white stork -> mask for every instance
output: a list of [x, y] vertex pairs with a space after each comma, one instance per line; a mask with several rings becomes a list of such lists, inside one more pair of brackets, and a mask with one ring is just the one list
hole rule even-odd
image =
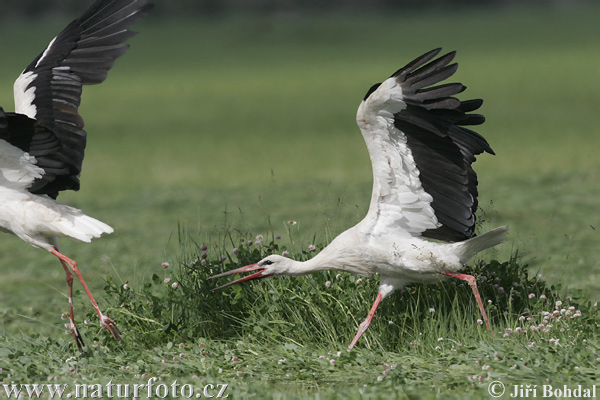
[[116, 340], [122, 340], [113, 320], [102, 313], [87, 286], [75, 261], [62, 254], [58, 248], [58, 237], [66, 237], [85, 242], [114, 230], [107, 224], [85, 215], [79, 210], [56, 201], [59, 192], [65, 190], [79, 190], [79, 180], [86, 142], [83, 120], [78, 113], [83, 85], [103, 83], [116, 59], [125, 53], [130, 47], [124, 42], [136, 34], [127, 29], [149, 11], [152, 6], [147, 0], [97, 0], [82, 16], [70, 23], [22, 73], [14, 83], [15, 113], [7, 113], [0, 107], [0, 230], [14, 234], [33, 246], [47, 250], [58, 257], [65, 270], [69, 297], [69, 326], [78, 348], [82, 349], [83, 341], [74, 322], [72, 291], [73, 277], [69, 269], [78, 277], [100, 319], [101, 325], [109, 331]]
[[488, 329], [489, 323], [473, 276], [459, 273], [465, 263], [475, 254], [502, 242], [508, 230], [502, 226], [477, 237], [474, 232], [477, 206], [477, 177], [471, 165], [482, 151], [494, 154], [485, 138], [464, 126], [484, 123], [484, 116], [471, 113], [481, 106], [482, 100], [460, 101], [453, 96], [466, 90], [461, 83], [438, 84], [454, 74], [458, 64], [450, 64], [455, 56], [454, 51], [433, 60], [442, 49], [436, 49], [419, 57], [395, 73], [387, 80], [370, 88], [358, 109], [357, 121], [368, 149], [373, 169], [373, 189], [370, 206], [366, 217], [356, 225], [342, 233], [311, 260], [300, 262], [277, 255], [271, 255], [256, 263], [216, 275], [211, 278], [244, 272], [254, 272], [217, 288], [221, 288], [245, 281], [282, 275], [302, 276], [313, 272], [336, 269], [364, 276], [381, 274], [379, 291], [373, 306], [349, 346], [353, 347], [368, 328], [379, 304], [386, 296], [410, 283], [434, 283], [447, 276], [465, 280], [472, 289]]

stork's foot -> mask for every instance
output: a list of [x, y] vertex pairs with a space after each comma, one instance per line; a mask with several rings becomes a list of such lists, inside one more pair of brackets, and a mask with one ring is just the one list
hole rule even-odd
[[350, 351], [366, 331], [370, 325], [371, 322], [378, 307], [384, 296], [384, 293], [380, 290], [371, 308], [367, 317], [359, 326], [359, 330], [350, 344], [347, 351]]
[[348, 351], [349, 351], [355, 346], [358, 341], [367, 330], [370, 325], [371, 321], [367, 319], [360, 324], [359, 327], [358, 331], [354, 338], [348, 347]]
[[108, 330], [111, 334], [115, 340], [123, 342], [123, 340], [120, 335], [122, 335], [120, 331], [117, 327], [112, 319], [106, 316], [101, 314], [100, 317], [100, 322], [101, 326]]
[[79, 351], [83, 352], [84, 341], [77, 328], [76, 325], [73, 320], [70, 320], [69, 324], [68, 325]]

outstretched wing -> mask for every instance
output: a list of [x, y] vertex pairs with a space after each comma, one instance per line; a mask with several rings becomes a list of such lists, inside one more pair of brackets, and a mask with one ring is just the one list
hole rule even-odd
[[471, 165], [475, 160], [475, 156], [483, 152], [494, 154], [488, 143], [481, 135], [464, 127], [470, 125], [479, 125], [485, 121], [483, 115], [470, 113], [481, 106], [482, 100], [460, 101], [453, 96], [465, 90], [461, 83], [451, 83], [434, 86], [453, 75], [457, 68], [457, 64], [450, 64], [456, 54], [452, 52], [433, 60], [442, 49], [435, 49], [416, 59], [395, 73], [383, 83], [375, 85], [369, 90], [358, 110], [357, 121], [367, 145], [372, 163], [374, 180], [372, 198], [368, 214], [365, 220], [371, 231], [381, 234], [393, 233], [409, 236], [421, 236], [448, 241], [463, 240], [474, 236], [475, 214], [477, 207], [477, 177]]
[[14, 144], [36, 158], [38, 166], [44, 170], [43, 176], [36, 179], [29, 189], [32, 193], [55, 195], [62, 190], [79, 188], [79, 179], [86, 141], [83, 119], [78, 113], [83, 85], [101, 83], [106, 79], [108, 70], [112, 67], [116, 59], [128, 51], [128, 45], [124, 42], [136, 34], [127, 29], [149, 11], [152, 6], [147, 0], [98, 0], [80, 17], [69, 24], [23, 72], [14, 84], [15, 113], [27, 116], [28, 120], [12, 120], [16, 123], [28, 124], [28, 129], [19, 139], [16, 131], [11, 129]]

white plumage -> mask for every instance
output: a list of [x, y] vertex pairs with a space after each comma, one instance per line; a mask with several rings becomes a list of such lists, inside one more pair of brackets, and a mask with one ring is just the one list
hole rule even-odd
[[467, 261], [478, 252], [501, 243], [507, 232], [507, 227], [500, 227], [479, 236], [474, 233], [477, 204], [477, 177], [471, 166], [477, 154], [484, 152], [493, 153], [485, 138], [464, 126], [481, 124], [484, 120], [482, 115], [469, 113], [481, 107], [482, 100], [459, 101], [454, 96], [466, 88], [458, 82], [433, 86], [451, 76], [456, 70], [458, 64], [450, 64], [456, 53], [449, 53], [434, 60], [441, 50], [435, 49], [414, 60], [382, 83], [371, 87], [358, 109], [357, 122], [368, 149], [373, 169], [373, 188], [370, 206], [365, 218], [355, 226], [342, 233], [312, 259], [301, 262], [273, 254], [256, 263], [219, 274], [213, 278], [244, 272], [254, 272], [218, 288], [250, 280], [282, 275], [305, 275], [313, 272], [334, 269], [361, 275], [381, 274], [379, 293], [369, 313], [349, 347], [353, 347], [368, 327], [381, 300], [396, 290], [410, 283], [434, 283], [449, 276], [467, 281], [472, 289], [488, 328], [489, 324], [474, 277], [459, 272]]
[[135, 34], [127, 29], [153, 7], [147, 0], [97, 0], [81, 17], [69, 24], [23, 72], [14, 83], [15, 113], [6, 113], [0, 107], [0, 230], [14, 234], [33, 246], [47, 250], [58, 257], [66, 272], [69, 294], [70, 328], [78, 348], [82, 349], [83, 341], [74, 322], [72, 292], [73, 272], [78, 277], [98, 314], [101, 324], [118, 340], [122, 340], [118, 329], [112, 320], [100, 311], [79, 270], [77, 263], [58, 251], [57, 238], [66, 237], [84, 242], [89, 242], [105, 233], [112, 233], [113, 229], [108, 225], [84, 214], [81, 210], [59, 203], [56, 199], [61, 190], [79, 190], [79, 180], [87, 135], [83, 128], [83, 120], [78, 113], [83, 85], [102, 83], [116, 59], [129, 50], [125, 41]]

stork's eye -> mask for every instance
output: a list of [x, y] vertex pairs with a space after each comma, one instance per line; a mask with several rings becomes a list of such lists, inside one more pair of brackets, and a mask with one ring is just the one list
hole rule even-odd
[[266, 260], [260, 265], [265, 266], [271, 265], [274, 263], [270, 260]]

